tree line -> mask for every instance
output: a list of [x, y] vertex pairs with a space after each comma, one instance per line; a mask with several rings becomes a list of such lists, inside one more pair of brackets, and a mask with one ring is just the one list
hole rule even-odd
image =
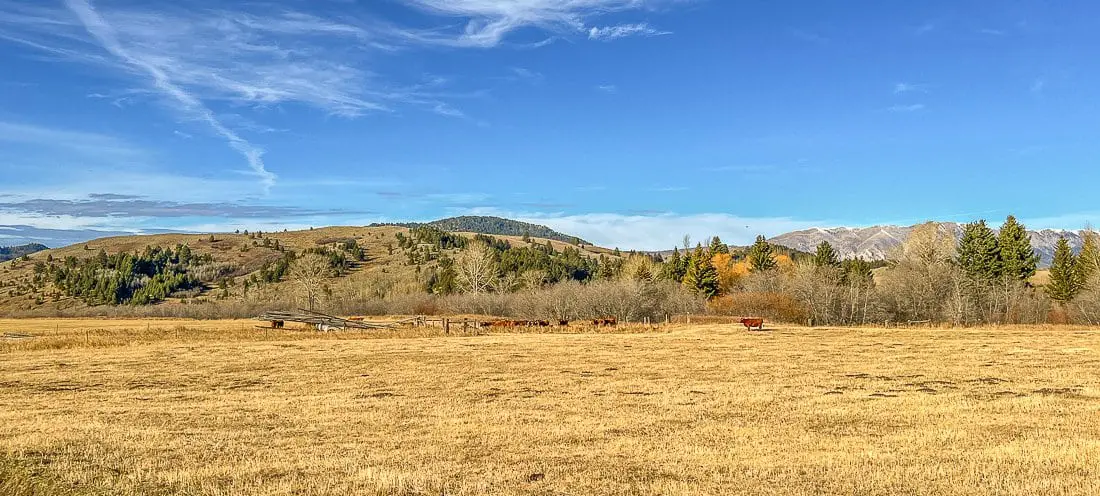
[[908, 238], [883, 261], [868, 261], [856, 258], [842, 259], [832, 245], [823, 241], [812, 253], [804, 253], [771, 244], [761, 235], [747, 248], [731, 248], [716, 237], [692, 246], [686, 236], [684, 245], [664, 255], [630, 252], [595, 256], [570, 247], [559, 251], [548, 243], [532, 242], [520, 247], [483, 234], [471, 239], [429, 231], [415, 232], [401, 243], [404, 250], [419, 250], [409, 263], [433, 263], [419, 271], [425, 292], [438, 295], [527, 293], [569, 282], [585, 285], [603, 281], [627, 281], [640, 296], [648, 285], [673, 284], [705, 303], [711, 313], [748, 316], [757, 315], [780, 320], [821, 325], [887, 323], [939, 323], [957, 325], [1058, 322], [1100, 322], [1100, 257], [1095, 233], [1087, 234], [1082, 252], [1074, 254], [1065, 238], [1059, 242], [1048, 280], [1036, 280], [1039, 261], [1025, 226], [1010, 215], [996, 231], [982, 219], [963, 226], [961, 236], [947, 226], [931, 222], [915, 227]]

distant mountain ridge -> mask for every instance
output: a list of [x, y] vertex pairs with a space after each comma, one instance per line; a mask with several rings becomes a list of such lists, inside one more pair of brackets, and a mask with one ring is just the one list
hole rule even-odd
[[[773, 243], [802, 251], [813, 252], [819, 243], [826, 240], [834, 247], [842, 258], [862, 258], [866, 260], [886, 260], [891, 250], [903, 243], [914, 226], [899, 226], [887, 225], [862, 228], [837, 227], [833, 228], [813, 228], [782, 234], [768, 240]], [[1065, 236], [1074, 250], [1079, 251], [1083, 243], [1083, 232], [1045, 229], [1036, 231], [1029, 231], [1032, 246], [1041, 257], [1040, 266], [1049, 266], [1053, 258], [1056, 243], [1060, 237]], [[939, 223], [954, 231], [957, 237], [961, 237], [963, 224], [949, 223]]]
[[37, 243], [30, 243], [30, 244], [8, 247], [0, 247], [0, 262], [6, 261], [49, 249], [47, 246]]
[[561, 233], [546, 226], [497, 217], [489, 216], [460, 216], [437, 220], [425, 223], [386, 223], [374, 224], [370, 226], [396, 226], [410, 228], [425, 225], [451, 232], [470, 232], [491, 235], [514, 236], [522, 236], [527, 235], [531, 237], [554, 240], [577, 245], [577, 244], [592, 245], [589, 242], [578, 237]]

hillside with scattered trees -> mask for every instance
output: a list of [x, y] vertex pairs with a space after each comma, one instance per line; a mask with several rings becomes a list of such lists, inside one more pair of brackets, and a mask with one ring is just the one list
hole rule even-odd
[[0, 247], [0, 262], [3, 262], [49, 249], [46, 245], [35, 243], [8, 247]]
[[521, 236], [534, 238], [554, 240], [576, 245], [591, 244], [583, 239], [556, 231], [545, 226], [492, 216], [462, 216], [421, 223], [376, 224], [376, 226], [389, 225], [412, 228], [424, 225], [450, 232], [463, 232], [505, 236]]

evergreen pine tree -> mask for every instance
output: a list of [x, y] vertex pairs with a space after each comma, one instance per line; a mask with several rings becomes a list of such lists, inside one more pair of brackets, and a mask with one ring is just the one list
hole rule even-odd
[[842, 279], [843, 284], [856, 283], [860, 285], [869, 285], [873, 280], [873, 271], [871, 263], [857, 257], [857, 258], [844, 260], [841, 264], [842, 268]]
[[596, 276], [601, 279], [609, 280], [615, 278], [615, 271], [610, 259], [601, 254], [598, 265]]
[[683, 286], [694, 292], [698, 278], [696, 269], [695, 258], [691, 252], [687, 252], [684, 257], [681, 258], [681, 265], [685, 265], [686, 269], [683, 274], [680, 281]]
[[689, 290], [708, 299], [717, 295], [718, 291], [718, 273], [700, 245], [695, 250], [690, 259], [686, 273], [683, 279], [683, 285]]
[[772, 246], [768, 244], [764, 236], [758, 235], [755, 242], [750, 248], [747, 255], [748, 260], [751, 271], [756, 272], [768, 271], [776, 269], [778, 265], [774, 257], [774, 250]]
[[1079, 283], [1082, 288], [1089, 286], [1094, 276], [1100, 273], [1100, 245], [1098, 245], [1098, 237], [1096, 233], [1091, 231], [1085, 231], [1083, 245], [1077, 261], [1077, 268]]
[[665, 262], [662, 268], [662, 272], [665, 279], [679, 283], [682, 282], [683, 274], [678, 273], [682, 262], [680, 253], [678, 248], [674, 248], [672, 253]]
[[993, 230], [988, 227], [983, 219], [964, 226], [962, 238], [959, 240], [957, 262], [964, 273], [974, 281], [992, 281], [1000, 275], [1002, 269], [999, 253], [998, 240]]
[[823, 241], [817, 246], [813, 261], [816, 267], [839, 267], [841, 264], [837, 253], [828, 241]]
[[1025, 227], [1012, 216], [1008, 216], [999, 233], [998, 242], [999, 259], [1001, 271], [1004, 275], [1021, 281], [1025, 281], [1034, 275], [1040, 258], [1035, 252], [1031, 244], [1030, 237]]
[[1057, 302], [1064, 303], [1072, 300], [1080, 290], [1080, 277], [1076, 268], [1077, 260], [1072, 251], [1066, 238], [1062, 236], [1057, 243], [1052, 266], [1050, 270], [1050, 280], [1046, 287], [1047, 294]]
[[719, 236], [714, 236], [710, 244], [710, 250], [712, 255], [717, 254], [728, 254], [729, 250], [728, 246], [720, 240]]

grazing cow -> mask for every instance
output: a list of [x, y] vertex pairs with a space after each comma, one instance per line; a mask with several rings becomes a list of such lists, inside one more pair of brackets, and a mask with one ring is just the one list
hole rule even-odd
[[563, 320], [558, 320], [558, 325], [561, 326], [567, 326], [569, 325], [569, 321], [567, 320], [561, 319]]
[[547, 321], [543, 320], [539, 320], [538, 322], [538, 326], [541, 327], [547, 327], [551, 324]]
[[597, 327], [613, 327], [617, 325], [617, 319], [613, 317], [611, 318], [601, 318], [593, 320], [593, 325]]
[[753, 330], [755, 327], [758, 331], [763, 329], [764, 320], [761, 318], [743, 318], [739, 321], [749, 330]]
[[279, 329], [284, 328], [284, 321], [280, 320], [275, 320], [271, 322], [271, 327], [275, 329]]

